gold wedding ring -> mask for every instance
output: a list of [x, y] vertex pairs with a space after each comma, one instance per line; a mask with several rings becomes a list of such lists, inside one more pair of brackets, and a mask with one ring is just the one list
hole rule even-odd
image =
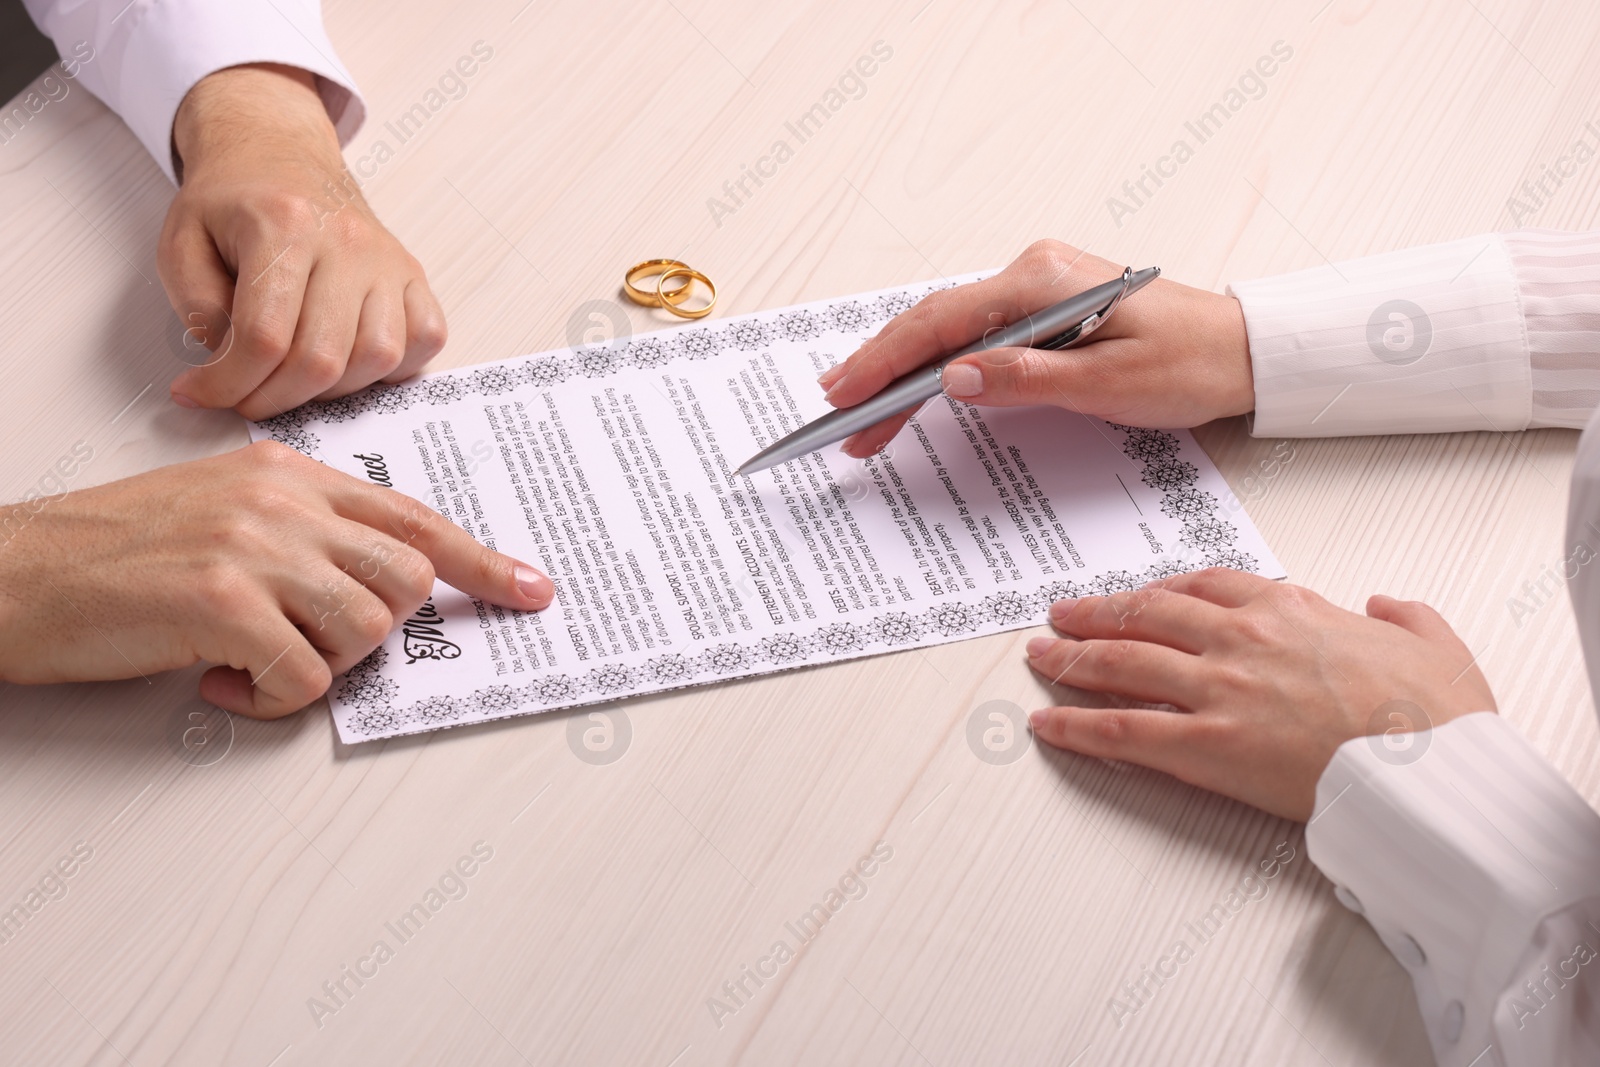
[[[657, 278], [656, 287], [664, 308], [674, 315], [688, 319], [698, 319], [709, 315], [715, 306], [717, 297], [716, 288], [706, 275], [685, 265], [680, 264], [662, 271]], [[709, 290], [709, 299], [704, 307], [688, 309], [679, 306], [686, 297], [688, 291], [697, 280]], [[680, 277], [687, 279], [680, 289], [664, 290], [665, 283], [670, 279]]]
[[648, 307], [665, 307], [670, 310], [688, 297], [694, 281], [688, 277], [677, 288], [663, 289], [660, 276], [653, 290], [643, 289], [634, 284], [639, 279], [654, 275], [661, 275], [669, 269], [689, 270], [687, 265], [675, 259], [659, 258], [644, 261], [626, 271], [624, 282], [624, 292], [634, 303]]

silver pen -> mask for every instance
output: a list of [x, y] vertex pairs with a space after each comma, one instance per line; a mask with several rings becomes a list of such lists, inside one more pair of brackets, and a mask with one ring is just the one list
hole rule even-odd
[[1160, 275], [1160, 267], [1152, 267], [1136, 272], [1128, 266], [1121, 277], [1085, 291], [1024, 318], [936, 362], [898, 378], [878, 394], [857, 405], [833, 411], [801, 427], [757, 454], [737, 469], [736, 476], [746, 475], [789, 461], [839, 441], [942, 393], [942, 371], [954, 360], [984, 350], [1012, 347], [1060, 350], [1081, 342], [1106, 321], [1124, 299]]

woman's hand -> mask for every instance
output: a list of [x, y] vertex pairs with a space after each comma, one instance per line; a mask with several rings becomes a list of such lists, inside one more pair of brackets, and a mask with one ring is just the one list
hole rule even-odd
[[[1004, 347], [961, 359], [944, 371], [945, 392], [965, 402], [998, 406], [1051, 404], [1133, 426], [1186, 427], [1254, 409], [1252, 372], [1242, 311], [1235, 299], [1159, 278], [1129, 299], [1083, 346], [1058, 352]], [[840, 408], [862, 403], [898, 377], [961, 348], [985, 335], [1086, 289], [1122, 275], [1123, 267], [1048, 239], [1032, 245], [1004, 271], [984, 281], [938, 292], [889, 322], [875, 338], [819, 379], [829, 402]], [[907, 411], [845, 441], [843, 448], [851, 456], [866, 457], [884, 446], [911, 416]]]
[[1216, 567], [1156, 582], [1136, 591], [1056, 603], [1050, 619], [1065, 639], [1036, 638], [1028, 643], [1029, 666], [1054, 683], [1182, 709], [1056, 707], [1033, 712], [1034, 734], [1046, 742], [1091, 756], [1142, 764], [1281, 816], [1305, 821], [1312, 813], [1317, 782], [1339, 745], [1352, 738], [1436, 726], [1467, 713], [1496, 710], [1492, 692], [1469, 651], [1439, 614], [1424, 604], [1373, 596], [1363, 616], [1340, 609], [1306, 589]]
[[272, 442], [13, 508], [0, 549], [0, 679], [24, 684], [126, 678], [206, 662], [218, 664], [201, 679], [200, 696], [228, 711], [268, 719], [299, 710], [326, 692], [333, 677], [355, 665], [431, 595], [436, 576], [470, 595], [516, 610], [542, 610], [554, 597], [551, 579], [525, 564], [482, 547], [461, 529], [411, 497], [352, 478]]
[[344, 165], [336, 134], [309, 73], [291, 68], [256, 65], [224, 69], [205, 78], [187, 94], [174, 121], [174, 141], [182, 167], [183, 184], [169, 209], [158, 249], [158, 269], [197, 363], [171, 383], [173, 400], [188, 406], [235, 409], [248, 419], [266, 419], [318, 397], [342, 396], [380, 380], [397, 381], [415, 374], [442, 349], [446, 336], [444, 316], [420, 265], [377, 219]]

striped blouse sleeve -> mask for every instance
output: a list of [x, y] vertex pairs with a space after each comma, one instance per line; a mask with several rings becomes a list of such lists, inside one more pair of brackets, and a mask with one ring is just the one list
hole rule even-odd
[[1335, 884], [1340, 902], [1365, 917], [1410, 976], [1438, 1067], [1540, 1067], [1600, 1063], [1600, 816], [1518, 732], [1496, 713], [1480, 712], [1423, 732], [1356, 739], [1343, 744], [1322, 776], [1306, 837], [1309, 856]]
[[[1342, 745], [1320, 779], [1307, 837], [1309, 856], [1336, 885], [1338, 899], [1365, 918], [1409, 973], [1437, 1062], [1443, 1067], [1512, 1067], [1600, 1063], [1600, 817], [1508, 722], [1486, 711], [1426, 731], [1356, 739]], [[1582, 427], [1600, 404], [1600, 234], [1525, 230], [1392, 253], [1230, 287], [1244, 309], [1256, 383], [1255, 433], [1274, 437]], [[1573, 522], [1592, 516], [1596, 494], [1574, 481]], [[1592, 598], [1579, 594], [1580, 629], [1593, 644]]]
[[1397, 251], [1229, 286], [1244, 311], [1255, 380], [1256, 410], [1253, 432], [1259, 436], [1320, 436], [1484, 430], [1506, 432], [1538, 427], [1581, 427], [1600, 402], [1600, 351], [1593, 343], [1600, 325], [1600, 233], [1522, 230]]

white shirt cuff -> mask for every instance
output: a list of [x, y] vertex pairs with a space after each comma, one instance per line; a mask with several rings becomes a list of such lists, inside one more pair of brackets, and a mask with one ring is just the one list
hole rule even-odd
[[1311, 436], [1524, 429], [1531, 419], [1532, 384], [1516, 279], [1503, 238], [1490, 234], [1449, 243], [1404, 250], [1228, 286], [1244, 311], [1255, 380], [1256, 410], [1253, 433], [1259, 436]]
[[1518, 285], [1529, 350], [1533, 390], [1533, 425], [1582, 428], [1600, 405], [1600, 232], [1525, 229], [1503, 235]]
[[365, 107], [352, 78], [339, 60], [322, 24], [319, 3], [302, 0], [138, 0], [112, 20], [74, 28], [92, 34], [97, 57], [81, 65], [81, 82], [119, 114], [167, 175], [175, 180], [170, 136], [177, 109], [190, 89], [209, 73], [250, 63], [275, 63], [304, 69], [317, 76], [320, 94], [342, 145], [347, 144], [364, 121]]
[[[1597, 1039], [1583, 1020], [1600, 1006], [1600, 962], [1584, 965], [1587, 989], [1577, 988], [1540, 1028], [1529, 1026], [1521, 978], [1542, 979], [1541, 963], [1554, 967], [1572, 953], [1572, 945], [1544, 945], [1550, 918], [1561, 913], [1600, 915], [1600, 817], [1509, 723], [1496, 714], [1482, 711], [1427, 731], [1360, 738], [1342, 744], [1318, 783], [1316, 805], [1306, 836], [1309, 856], [1337, 886], [1340, 900], [1363, 915], [1411, 975], [1419, 1005], [1439, 1065], [1464, 1067], [1494, 1047], [1477, 1065], [1555, 1062], [1529, 1052]], [[1555, 1019], [1575, 1012], [1582, 1033], [1574, 1033]], [[1590, 946], [1600, 946], [1600, 927], [1588, 932]]]

